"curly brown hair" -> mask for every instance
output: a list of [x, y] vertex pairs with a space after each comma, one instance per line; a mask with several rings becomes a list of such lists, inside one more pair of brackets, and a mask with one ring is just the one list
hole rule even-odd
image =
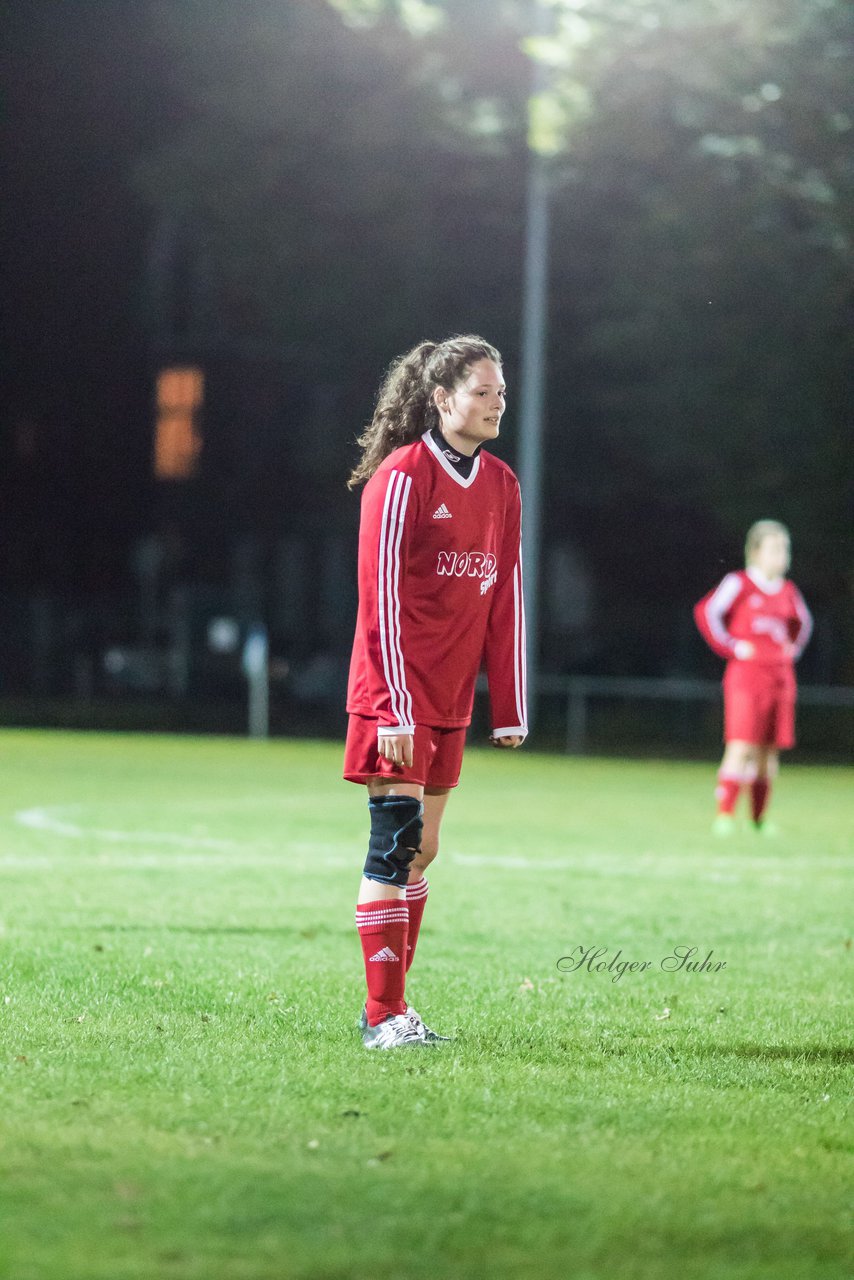
[[488, 359], [501, 366], [502, 358], [496, 348], [477, 335], [455, 335], [441, 342], [423, 341], [393, 361], [380, 386], [373, 418], [357, 441], [363, 451], [361, 458], [349, 477], [348, 486], [351, 490], [370, 478], [387, 455], [400, 446], [414, 442], [427, 430], [438, 423], [438, 414], [432, 396], [438, 386], [451, 391], [463, 380], [469, 367], [481, 359]]

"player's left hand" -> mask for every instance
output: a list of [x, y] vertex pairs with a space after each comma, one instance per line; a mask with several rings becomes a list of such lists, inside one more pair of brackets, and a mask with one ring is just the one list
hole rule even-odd
[[523, 737], [519, 735], [508, 736], [504, 736], [497, 738], [491, 735], [489, 741], [495, 746], [499, 748], [517, 748], [523, 743]]

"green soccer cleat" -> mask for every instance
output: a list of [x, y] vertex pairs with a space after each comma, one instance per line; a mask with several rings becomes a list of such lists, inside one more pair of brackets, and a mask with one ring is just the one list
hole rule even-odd
[[757, 822], [751, 823], [757, 834], [766, 838], [775, 838], [780, 835], [780, 829], [771, 821], [761, 819]]
[[723, 838], [731, 836], [735, 830], [735, 820], [732, 815], [722, 813], [717, 815], [712, 825], [712, 831], [715, 836]]

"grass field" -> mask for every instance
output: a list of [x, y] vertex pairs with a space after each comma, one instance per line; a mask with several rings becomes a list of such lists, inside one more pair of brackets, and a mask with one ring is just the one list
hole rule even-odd
[[[708, 835], [715, 767], [471, 751], [449, 810], [408, 995], [433, 1027], [456, 1035], [452, 1045], [368, 1055], [354, 1030], [364, 987], [352, 910], [367, 837], [364, 792], [339, 780], [340, 745], [16, 732], [0, 733], [0, 1072], [0, 1274], [7, 1280], [199, 1280], [564, 1277], [568, 1280], [826, 1280], [852, 1276], [852, 879], [854, 769], [785, 767], [772, 808], [783, 833], [774, 841], [745, 830], [723, 843]], [[642, 972], [561, 971], [557, 963], [581, 945], [653, 964]], [[718, 972], [663, 972], [659, 964], [679, 945], [727, 965]]]

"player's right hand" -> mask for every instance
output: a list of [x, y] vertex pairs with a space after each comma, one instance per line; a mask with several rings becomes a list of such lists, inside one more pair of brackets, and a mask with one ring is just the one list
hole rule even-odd
[[411, 768], [413, 763], [413, 734], [395, 734], [393, 735], [378, 735], [378, 753], [394, 764]]
[[748, 660], [754, 657], [755, 653], [755, 647], [752, 642], [745, 640], [737, 640], [735, 644], [734, 651], [735, 657], [740, 660]]

